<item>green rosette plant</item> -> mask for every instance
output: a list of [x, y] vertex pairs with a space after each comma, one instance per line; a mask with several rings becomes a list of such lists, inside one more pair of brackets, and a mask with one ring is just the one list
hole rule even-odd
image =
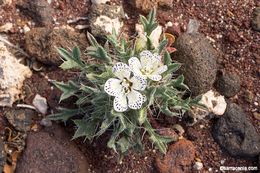
[[80, 73], [78, 80], [71, 80], [66, 83], [54, 81], [54, 85], [62, 91], [60, 101], [73, 97], [77, 98], [75, 104], [77, 108], [75, 109], [60, 108], [58, 113], [47, 116], [51, 120], [60, 120], [65, 121], [72, 119], [77, 128], [75, 133], [73, 139], [80, 137], [91, 140], [100, 136], [108, 130], [112, 133], [106, 145], [122, 155], [132, 148], [142, 149], [142, 140], [144, 133], [148, 133], [150, 141], [163, 153], [167, 152], [167, 143], [174, 141], [171, 137], [158, 135], [157, 130], [152, 127], [148, 117], [152, 117], [156, 112], [160, 112], [168, 116], [181, 116], [193, 106], [197, 104], [198, 99], [185, 98], [184, 95], [188, 89], [184, 82], [184, 76], [173, 74], [180, 68], [181, 64], [173, 62], [169, 53], [166, 48], [168, 42], [166, 37], [162, 37], [158, 47], [154, 47], [150, 37], [152, 32], [158, 25], [156, 18], [156, 11], [152, 10], [147, 17], [141, 16], [140, 21], [143, 26], [145, 38], [136, 37], [132, 40], [128, 40], [123, 37], [119, 37], [115, 31], [106, 38], [107, 42], [102, 46], [89, 32], [87, 35], [90, 45], [86, 50], [87, 55], [96, 59], [96, 63], [90, 63], [83, 61], [80, 57], [80, 51], [78, 47], [73, 48], [71, 52], [59, 47], [58, 51], [64, 62], [60, 67], [65, 70], [72, 69], [79, 69]]

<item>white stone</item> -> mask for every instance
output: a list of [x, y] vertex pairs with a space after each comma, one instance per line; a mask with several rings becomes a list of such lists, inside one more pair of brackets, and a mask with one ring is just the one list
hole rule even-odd
[[32, 73], [28, 67], [22, 64], [10, 53], [6, 47], [3, 42], [0, 42], [0, 106], [7, 106], [11, 107], [13, 103], [14, 102], [19, 99], [22, 92], [23, 81], [27, 78], [29, 78], [32, 74]]
[[115, 29], [116, 33], [119, 33], [123, 25], [123, 23], [119, 21], [119, 18], [118, 17], [114, 19], [109, 18], [108, 16], [102, 15], [98, 17], [94, 23], [94, 25], [98, 26], [104, 29], [106, 33], [112, 34], [113, 28]]
[[194, 19], [190, 19], [187, 27], [187, 31], [185, 32], [190, 33], [197, 33], [199, 29], [200, 24], [199, 21], [198, 21]]
[[26, 25], [24, 25], [23, 30], [24, 34], [25, 33], [30, 31], [30, 28]]
[[37, 110], [39, 112], [44, 115], [47, 113], [48, 107], [46, 98], [43, 97], [38, 94], [36, 94], [35, 98], [33, 100], [33, 104]]
[[195, 162], [194, 166], [193, 166], [195, 170], [201, 170], [203, 168], [203, 164], [200, 162]]
[[203, 95], [202, 94], [202, 98], [200, 102], [200, 103], [204, 105], [208, 108], [208, 111], [214, 113], [216, 115], [223, 115], [226, 109], [227, 105], [226, 101], [225, 100], [224, 96], [223, 96], [218, 93], [211, 90], [209, 91]]
[[45, 127], [51, 127], [52, 125], [52, 124], [51, 120], [49, 120], [44, 118], [40, 121], [40, 125], [44, 126]]
[[111, 1], [109, 0], [91, 0], [92, 4], [106, 4], [104, 3]]
[[13, 27], [13, 24], [9, 22], [7, 23], [3, 24], [5, 25], [0, 26], [0, 32], [6, 32], [10, 31]]
[[174, 26], [172, 25], [174, 24], [170, 21], [166, 23], [165, 26], [166, 28]]

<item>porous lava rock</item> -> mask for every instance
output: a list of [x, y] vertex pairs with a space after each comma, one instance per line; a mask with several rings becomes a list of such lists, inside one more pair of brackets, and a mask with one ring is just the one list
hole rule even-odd
[[229, 104], [226, 111], [224, 115], [219, 118], [216, 123], [213, 127], [213, 133], [212, 133], [214, 138], [224, 150], [226, 150], [231, 156], [235, 157], [252, 158], [258, 156], [260, 152], [260, 136], [257, 132], [252, 124], [247, 120], [245, 112], [237, 105], [233, 103]]
[[[71, 49], [75, 46], [77, 46], [83, 51], [85, 50], [88, 44], [85, 34], [76, 32], [71, 29], [67, 28], [60, 27], [60, 28], [53, 29], [45, 28], [35, 28], [31, 30], [25, 34], [25, 48], [27, 52], [31, 55], [31, 58], [34, 58], [39, 61], [45, 64], [59, 66], [62, 62], [62, 60], [59, 55], [57, 51], [57, 48], [61, 47], [67, 49]], [[81, 58], [84, 58], [83, 54], [81, 54], [83, 57]]]
[[218, 54], [216, 51], [204, 35], [196, 32], [197, 33], [185, 33], [179, 36], [175, 43], [175, 47], [177, 50], [173, 55], [173, 59], [183, 64], [179, 72], [185, 76], [185, 82], [189, 87], [191, 91], [193, 96], [197, 96], [210, 90], [212, 87], [216, 77], [217, 67], [216, 59]]

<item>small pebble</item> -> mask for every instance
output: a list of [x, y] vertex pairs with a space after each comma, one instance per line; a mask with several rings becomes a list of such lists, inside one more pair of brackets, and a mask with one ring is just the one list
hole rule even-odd
[[35, 98], [33, 100], [33, 104], [37, 110], [41, 113], [45, 115], [47, 113], [48, 107], [46, 98], [43, 97], [38, 94], [36, 94]]
[[25, 33], [30, 31], [30, 28], [26, 25], [24, 25], [23, 30], [24, 34]]
[[51, 127], [52, 125], [52, 124], [51, 120], [49, 120], [44, 118], [40, 121], [40, 125], [44, 126], [45, 127]]
[[219, 162], [223, 165], [224, 164], [226, 160], [224, 159]]
[[195, 170], [201, 170], [203, 168], [203, 164], [200, 162], [195, 162], [194, 166], [193, 166]]
[[255, 119], [260, 120], [260, 113], [258, 112], [254, 112], [253, 115]]

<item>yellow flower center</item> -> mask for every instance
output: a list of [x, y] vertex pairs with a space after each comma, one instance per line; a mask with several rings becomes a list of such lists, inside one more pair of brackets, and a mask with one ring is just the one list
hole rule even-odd
[[126, 78], [124, 78], [120, 84], [123, 86], [123, 91], [126, 93], [124, 94], [128, 94], [131, 90], [131, 86], [132, 88], [133, 83]]

